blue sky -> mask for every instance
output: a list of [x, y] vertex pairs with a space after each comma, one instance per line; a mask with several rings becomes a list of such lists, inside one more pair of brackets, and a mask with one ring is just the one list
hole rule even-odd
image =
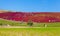
[[0, 0], [0, 10], [9, 10], [16, 11], [29, 12], [60, 12], [60, 0]]

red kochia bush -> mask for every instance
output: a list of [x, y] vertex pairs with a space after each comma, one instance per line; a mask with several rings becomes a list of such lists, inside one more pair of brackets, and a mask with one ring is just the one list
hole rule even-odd
[[8, 20], [21, 21], [28, 22], [30, 20], [34, 22], [60, 22], [60, 13], [58, 12], [53, 12], [55, 13], [49, 12], [36, 12], [32, 13], [22, 12], [7, 12], [3, 13], [0, 13], [0, 18], [7, 19]]

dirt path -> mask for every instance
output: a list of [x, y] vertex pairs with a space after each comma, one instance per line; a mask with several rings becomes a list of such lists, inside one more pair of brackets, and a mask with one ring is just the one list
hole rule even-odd
[[[0, 28], [41, 28], [41, 27], [28, 27], [28, 26], [26, 27], [26, 26], [0, 26]], [[42, 27], [42, 28], [44, 28]]]

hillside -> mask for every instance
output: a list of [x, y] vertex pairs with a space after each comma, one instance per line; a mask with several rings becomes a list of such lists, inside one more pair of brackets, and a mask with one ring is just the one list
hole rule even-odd
[[[0, 18], [7, 19], [7, 20], [20, 21], [26, 22], [30, 21], [37, 22], [60, 22], [60, 12], [34, 12], [30, 13], [24, 12], [16, 12], [6, 11], [2, 13], [0, 13]], [[0, 12], [2, 12], [1, 10]]]

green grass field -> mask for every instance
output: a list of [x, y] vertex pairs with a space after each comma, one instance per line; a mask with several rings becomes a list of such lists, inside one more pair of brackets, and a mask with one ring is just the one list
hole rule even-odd
[[60, 28], [59, 27], [57, 28], [53, 28], [50, 27], [46, 28], [0, 28], [0, 36], [60, 36]]
[[[0, 19], [0, 26], [1, 24], [4, 25], [16, 26], [28, 26], [27, 23], [28, 22], [26, 22], [14, 21], [8, 20]], [[44, 27], [44, 24], [47, 24], [47, 27], [60, 27], [60, 22], [48, 23], [39, 23], [33, 22], [33, 26], [31, 27]]]
[[[9, 20], [11, 21], [8, 20], [0, 19], [0, 36], [60, 36], [60, 22], [50, 23], [34, 23], [32, 27], [30, 27], [28, 26], [26, 22], [22, 22], [22, 23], [19, 21], [13, 21]], [[12, 26], [17, 27], [15, 26], [20, 26], [20, 28], [9, 28], [10, 27]], [[44, 27], [44, 24], [48, 25], [46, 26], [48, 27]], [[23, 27], [27, 27], [29, 28], [21, 28], [21, 26]], [[39, 28], [31, 28], [33, 27], [41, 27]], [[6, 25], [10, 25], [11, 26], [6, 26]], [[5, 27], [6, 27], [8, 28], [4, 28]], [[2, 27], [2, 28], [1, 29], [1, 27]]]

